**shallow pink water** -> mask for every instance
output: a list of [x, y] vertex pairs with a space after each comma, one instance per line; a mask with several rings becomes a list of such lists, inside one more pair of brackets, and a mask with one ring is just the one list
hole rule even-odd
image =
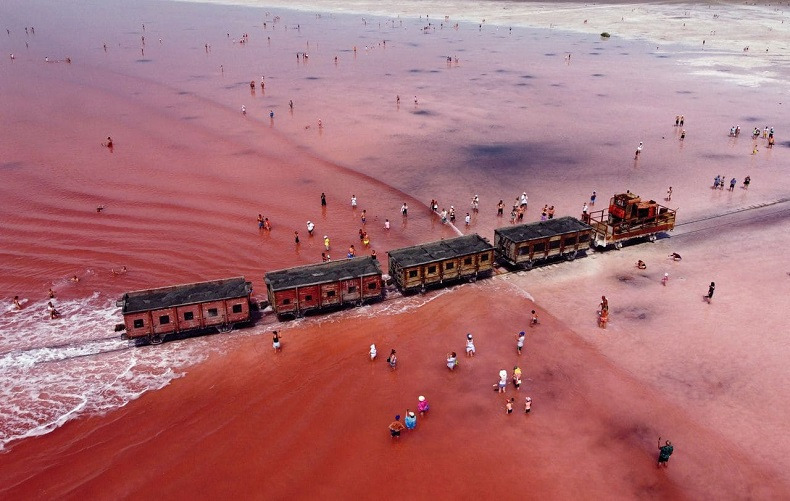
[[[17, 53], [16, 60], [0, 59], [0, 123], [4, 132], [0, 217], [0, 296], [7, 304], [15, 294], [28, 300], [22, 312], [0, 312], [0, 350], [6, 379], [34, 381], [8, 390], [0, 430], [4, 441], [74, 413], [94, 413], [118, 407], [147, 389], [163, 386], [185, 366], [234, 341], [209, 337], [157, 352], [129, 350], [110, 330], [119, 318], [112, 301], [127, 290], [244, 274], [262, 295], [265, 271], [320, 260], [321, 234], [331, 235], [333, 258], [341, 257], [350, 243], [358, 244], [359, 212], [366, 208], [373, 246], [383, 258], [385, 250], [457, 234], [428, 214], [426, 204], [432, 197], [464, 214], [474, 193], [481, 196], [481, 210], [468, 229], [492, 239], [494, 228], [507, 223], [495, 217], [495, 204], [526, 191], [531, 199], [527, 221], [537, 220], [543, 204], [556, 205], [558, 215], [577, 215], [592, 190], [598, 191], [599, 209], [612, 193], [628, 190], [659, 200], [671, 184], [680, 222], [788, 197], [787, 148], [781, 145], [753, 156], [749, 128], [768, 124], [781, 133], [790, 129], [777, 88], [746, 89], [687, 76], [671, 51], [658, 51], [651, 45], [552, 32], [463, 28], [421, 33], [418, 20], [361, 24], [360, 19], [289, 12], [263, 30], [260, 10], [160, 3], [122, 7], [112, 2], [94, 6], [87, 26], [81, 9], [11, 0], [0, 9], [14, 28], [11, 36], [0, 36], [0, 51]], [[587, 340], [591, 335], [577, 313], [588, 309], [576, 291], [614, 282], [612, 258], [577, 262], [580, 281], [555, 286], [552, 275], [532, 295]], [[665, 383], [639, 371], [654, 349], [704, 350], [705, 344], [684, 345], [680, 336], [667, 343], [596, 348], [640, 380], [671, 396], [683, 382]], [[733, 382], [721, 404], [694, 405], [695, 389], [678, 401], [718, 427], [726, 426], [735, 392], [745, 384]], [[760, 377], [775, 385], [785, 377], [784, 367], [773, 358], [767, 371], [752, 359], [742, 377]], [[723, 192], [708, 189], [715, 175], [753, 179], [752, 189]], [[65, 318], [54, 325], [44, 319], [46, 290], [52, 286]], [[718, 266], [705, 262], [706, 251], [693, 249], [698, 258], [697, 281], [706, 282]], [[735, 427], [751, 437], [746, 453], [756, 455], [766, 439], [759, 429]], [[743, 272], [734, 275], [759, 297], [767, 293], [753, 282], [762, 275]], [[273, 220], [272, 234], [259, 232], [254, 220], [259, 212]], [[674, 115], [685, 114], [687, 139], [680, 143]], [[267, 88], [250, 93], [249, 82], [264, 75]], [[735, 140], [727, 137], [728, 128], [739, 122], [745, 133]], [[683, 358], [672, 371], [686, 372], [698, 360]], [[19, 31], [35, 17], [36, 34], [26, 37]], [[768, 416], [780, 432], [781, 403]], [[317, 237], [307, 238], [305, 221], [315, 221]], [[757, 329], [744, 333], [746, 343], [762, 340]], [[734, 364], [733, 344], [717, 345]], [[99, 145], [110, 134], [116, 143], [112, 152]], [[639, 162], [632, 159], [638, 141], [646, 143]], [[397, 211], [404, 201], [411, 206], [406, 222]], [[329, 207], [321, 212], [319, 193], [327, 192]], [[664, 242], [650, 263], [670, 251]], [[349, 207], [352, 193], [360, 199], [357, 212]], [[776, 460], [780, 452], [772, 447], [763, 459]], [[117, 277], [110, 272], [122, 265], [131, 271]], [[245, 31], [251, 35], [248, 44], [235, 43]], [[293, 231], [298, 230], [303, 243], [294, 246]], [[721, 314], [695, 327], [727, 319]], [[388, 233], [382, 228], [385, 217], [394, 223]], [[728, 238], [720, 239], [714, 249], [726, 249]], [[295, 57], [303, 50], [309, 53], [308, 63]], [[34, 416], [19, 417], [35, 405]], [[731, 259], [749, 259], [739, 251]], [[698, 295], [696, 283], [686, 294]], [[459, 58], [448, 66], [446, 55]]]

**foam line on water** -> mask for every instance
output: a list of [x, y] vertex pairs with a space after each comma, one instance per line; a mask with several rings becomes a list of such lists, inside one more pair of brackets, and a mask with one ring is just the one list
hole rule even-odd
[[205, 359], [211, 351], [221, 350], [223, 345], [212, 336], [182, 340], [157, 346], [135, 348], [110, 329], [121, 318], [113, 299], [94, 293], [87, 297], [56, 302], [63, 317], [57, 320], [39, 319], [46, 314], [46, 300], [29, 304], [20, 313], [0, 312], [0, 342], [4, 350], [0, 354], [0, 443], [0, 451], [14, 441], [51, 432], [70, 420], [85, 415], [101, 414], [126, 405], [148, 391], [160, 389], [184, 374], [186, 368]]

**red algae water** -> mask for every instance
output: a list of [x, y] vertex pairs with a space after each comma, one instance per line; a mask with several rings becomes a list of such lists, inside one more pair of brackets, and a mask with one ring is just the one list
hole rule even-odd
[[[712, 336], [721, 331], [748, 344], [764, 342], [763, 329], [782, 330], [775, 309], [765, 312], [762, 297], [786, 302], [788, 289], [754, 254], [780, 262], [787, 233], [787, 87], [780, 77], [749, 86], [720, 76], [738, 73], [721, 64], [718, 76], [695, 75], [693, 69], [734, 56], [724, 48], [703, 50], [551, 29], [533, 29], [410, 16], [368, 16], [166, 2], [74, 4], [10, 1], [0, 7], [9, 32], [0, 36], [0, 69], [2, 144], [0, 197], [0, 379], [0, 441], [11, 459], [32, 436], [46, 434], [75, 418], [105, 415], [189, 372], [196, 363], [235, 352], [272, 328], [301, 330], [305, 355], [332, 378], [342, 371], [324, 352], [344, 358], [370, 344], [369, 320], [383, 333], [406, 311], [412, 331], [384, 339], [420, 350], [420, 336], [440, 335], [428, 348], [440, 361], [449, 345], [447, 324], [460, 331], [488, 326], [515, 332], [523, 328], [514, 312], [540, 305], [584, 361], [597, 365], [582, 385], [583, 398], [567, 405], [579, 413], [589, 402], [602, 369], [612, 367], [632, 402], [651, 400], [682, 409], [664, 423], [693, 450], [693, 430], [717, 453], [737, 456], [709, 478], [721, 479], [733, 467], [751, 484], [768, 478], [767, 492], [754, 486], [756, 495], [787, 493], [785, 443], [768, 443], [788, 431], [782, 419], [788, 404], [752, 381], [753, 377], [785, 397], [787, 342], [773, 338], [749, 357], [738, 356], [739, 344]], [[503, 200], [507, 211], [522, 191], [530, 195], [526, 221], [538, 221], [543, 205], [555, 205], [557, 216], [578, 215], [594, 189], [599, 210], [611, 195], [627, 189], [678, 209], [679, 235], [647, 249], [600, 254], [570, 264], [381, 305], [282, 325], [267, 316], [254, 328], [224, 336], [210, 336], [145, 348], [132, 348], [112, 330], [121, 319], [115, 300], [128, 290], [244, 275], [263, 300], [265, 271], [320, 261], [323, 235], [330, 236], [332, 259], [343, 258], [351, 244], [366, 255], [375, 248], [386, 271], [386, 250], [476, 231], [488, 238], [509, 219], [496, 217], [496, 202]], [[491, 425], [486, 402], [460, 386], [471, 422], [456, 414], [444, 425], [468, 428], [475, 438]], [[606, 343], [587, 317], [602, 289], [617, 299]], [[368, 435], [391, 420], [390, 391], [361, 405], [382, 423], [359, 424]], [[697, 313], [700, 292], [713, 277], [726, 291], [716, 313]], [[707, 217], [762, 209], [759, 226], [743, 218], [712, 231]], [[685, 487], [702, 496], [707, 488], [683, 476], [655, 490], [674, 497]], [[443, 225], [426, 208], [432, 198], [459, 216], [456, 226]], [[329, 413], [333, 427], [344, 421], [319, 394], [300, 397]], [[353, 399], [333, 382], [331, 392], [349, 406], [377, 389], [353, 390]], [[436, 375], [422, 367], [403, 391], [412, 394]], [[751, 137], [752, 127], [776, 129], [777, 146]], [[486, 379], [513, 362], [499, 346]], [[278, 400], [288, 410], [277, 426], [299, 428], [300, 413]], [[737, 179], [735, 191], [709, 189], [716, 175]], [[649, 274], [626, 273], [638, 256], [649, 255]], [[63, 318], [49, 321], [46, 307], [50, 288]], [[640, 424], [632, 447], [640, 448], [655, 424]], [[468, 228], [462, 223], [475, 194], [482, 201]], [[732, 413], [749, 393], [748, 423]], [[683, 268], [663, 261], [682, 244]], [[490, 296], [510, 306], [506, 316], [494, 300], [476, 306], [473, 298]], [[630, 336], [640, 330], [662, 333], [663, 342]], [[653, 290], [659, 273], [671, 272], [668, 288]], [[488, 448], [485, 471], [495, 476], [497, 459]], [[371, 235], [371, 248], [363, 248], [357, 236], [362, 227]], [[725, 326], [746, 307], [747, 325]], [[271, 219], [271, 232], [257, 229], [258, 213]], [[693, 472], [703, 463], [701, 448], [690, 453]], [[272, 487], [282, 497], [295, 489], [291, 483]], [[285, 430], [286, 444], [301, 445], [293, 430]], [[558, 498], [573, 495], [570, 488], [545, 492]], [[691, 343], [678, 332], [704, 332]], [[454, 466], [450, 460], [441, 474], [450, 482]], [[545, 394], [551, 405], [563, 406], [560, 396]], [[340, 347], [320, 335], [344, 336]], [[307, 236], [306, 221], [316, 223], [315, 237]], [[742, 127], [738, 138], [727, 135], [734, 124]], [[723, 264], [752, 263], [732, 272]], [[438, 445], [456, 449], [456, 444], [436, 437]], [[410, 205], [408, 219], [399, 214], [402, 203]], [[720, 360], [739, 370], [718, 371]], [[740, 188], [746, 175], [754, 180], [748, 190]], [[640, 141], [645, 145], [639, 160], [633, 154]], [[266, 460], [285, 460], [276, 450]], [[282, 369], [300, 370], [297, 360]], [[21, 311], [10, 303], [18, 294]], [[673, 199], [662, 201], [670, 185]], [[559, 465], [553, 475], [569, 474]]]

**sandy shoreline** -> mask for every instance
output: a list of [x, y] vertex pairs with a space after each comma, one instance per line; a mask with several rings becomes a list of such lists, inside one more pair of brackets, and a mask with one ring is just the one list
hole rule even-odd
[[[548, 28], [595, 35], [605, 31], [615, 36], [631, 40], [641, 40], [677, 48], [689, 47], [709, 50], [708, 60], [724, 67], [730, 66], [747, 68], [757, 71], [768, 71], [777, 65], [786, 65], [790, 30], [790, 5], [782, 3], [745, 4], [741, 2], [724, 1], [693, 3], [680, 1], [646, 2], [610, 1], [589, 3], [568, 1], [552, 2], [529, 1], [519, 2], [486, 1], [470, 4], [441, 1], [409, 1], [388, 5], [361, 0], [349, 1], [340, 5], [320, 0], [307, 3], [291, 2], [266, 2], [265, 6], [295, 9], [311, 12], [323, 10], [360, 15], [419, 17], [427, 22], [440, 23], [447, 19], [446, 23], [467, 22], [497, 29], [508, 27]], [[249, 6], [264, 6], [259, 0], [216, 0], [209, 3]], [[751, 60], [731, 58], [741, 54], [744, 47], [750, 47]], [[751, 81], [746, 77], [739, 82], [744, 85], [754, 85], [754, 75]], [[780, 79], [779, 75], [763, 75], [765, 81]], [[712, 71], [709, 76], [725, 77], [724, 73]]]
[[[164, 2], [98, 4], [84, 29], [81, 9], [12, 0], [0, 9], [14, 24], [1, 46], [17, 57], [0, 61], [1, 123], [6, 134], [0, 255], [8, 272], [0, 280], [4, 296], [30, 299], [21, 313], [4, 312], [0, 318], [0, 365], [5, 384], [0, 422], [4, 440], [25, 417], [42, 424], [74, 408], [87, 410], [49, 435], [8, 443], [0, 458], [3, 497], [296, 497], [461, 497], [638, 498], [782, 498], [790, 492], [785, 416], [788, 407], [782, 313], [790, 295], [783, 251], [787, 243], [787, 165], [786, 66], [762, 59], [777, 75], [743, 81], [701, 77], [685, 61], [716, 65], [722, 56], [625, 39], [609, 40], [567, 31], [461, 27], [423, 34], [421, 19], [376, 19], [363, 25], [358, 17], [277, 10], [282, 20], [263, 28], [260, 9]], [[269, 319], [247, 331], [134, 350], [107, 336], [118, 312], [106, 305], [125, 290], [240, 274], [252, 279], [262, 297], [264, 271], [320, 260], [321, 243], [308, 237], [296, 248], [292, 236], [309, 218], [333, 237], [333, 257], [341, 257], [362, 223], [347, 201], [355, 193], [371, 215], [367, 227], [380, 256], [388, 249], [454, 235], [423, 208], [431, 197], [464, 212], [473, 193], [484, 202], [468, 231], [491, 237], [494, 228], [508, 223], [495, 216], [495, 201], [529, 191], [528, 221], [537, 220], [543, 204], [556, 205], [558, 215], [576, 215], [594, 189], [601, 207], [612, 193], [627, 189], [660, 200], [669, 184], [682, 226], [669, 239], [444, 291], [284, 325], [285, 352], [271, 353]], [[505, 415], [503, 398], [489, 391], [499, 369], [522, 364], [535, 405], [532, 415]], [[385, 426], [425, 393], [434, 409], [402, 443], [392, 444]], [[521, 361], [515, 356], [513, 335], [523, 328], [532, 297], [543, 319]], [[477, 337], [479, 355], [449, 374], [442, 361], [448, 350], [461, 351], [466, 331]], [[68, 321], [42, 327], [39, 312], [46, 288], [55, 287]], [[375, 340], [381, 352], [397, 346], [402, 364], [395, 373], [366, 359], [367, 346]], [[656, 439], [660, 434], [678, 444], [668, 471], [655, 471]], [[594, 310], [601, 292], [609, 295], [614, 314], [606, 333], [595, 327]], [[772, 151], [747, 136], [750, 126], [775, 125], [780, 140]], [[708, 188], [717, 174], [739, 179], [733, 193]], [[592, 35], [614, 13], [601, 8], [589, 13]], [[254, 221], [260, 211], [276, 222], [271, 234], [257, 232]], [[672, 122], [676, 113], [685, 113], [689, 135], [682, 143]], [[711, 279], [720, 284], [711, 306], [699, 300]], [[97, 144], [110, 133], [117, 143], [112, 154]], [[640, 161], [633, 161], [633, 147], [641, 140], [647, 145]], [[331, 205], [321, 213], [317, 195], [327, 192]], [[404, 200], [412, 207], [407, 222], [397, 215]], [[735, 122], [745, 129], [740, 138], [726, 137]], [[310, 49], [310, 62], [294, 61], [294, 53]], [[120, 277], [109, 272], [123, 263], [131, 272]], [[669, 251], [684, 254], [680, 264], [666, 260]], [[248, 89], [266, 75], [266, 91]], [[639, 258], [650, 264], [642, 274], [632, 264]], [[61, 345], [77, 353], [60, 362]], [[754, 179], [749, 191], [739, 187], [746, 174]], [[672, 277], [664, 289], [658, 279], [666, 270]], [[37, 34], [21, 34], [32, 23]]]

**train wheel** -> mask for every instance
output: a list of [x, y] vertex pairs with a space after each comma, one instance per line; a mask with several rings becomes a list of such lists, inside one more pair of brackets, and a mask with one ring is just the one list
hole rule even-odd
[[651, 242], [655, 242], [657, 237], [656, 236], [655, 234], [651, 234], [648, 236], [648, 240]]
[[573, 252], [566, 255], [566, 257], [567, 261], [571, 261], [575, 260], [576, 256], [576, 251]]
[[534, 262], [531, 260], [524, 262], [524, 269], [528, 271], [532, 269], [534, 266]]
[[220, 333], [227, 333], [232, 331], [234, 326], [233, 324], [223, 324], [217, 327], [217, 331]]
[[622, 249], [623, 244], [621, 243], [623, 242], [615, 242], [614, 247], [618, 250]]
[[149, 342], [153, 345], [157, 345], [162, 343], [164, 338], [161, 334], [157, 334], [155, 335], [150, 335], [148, 338]]

